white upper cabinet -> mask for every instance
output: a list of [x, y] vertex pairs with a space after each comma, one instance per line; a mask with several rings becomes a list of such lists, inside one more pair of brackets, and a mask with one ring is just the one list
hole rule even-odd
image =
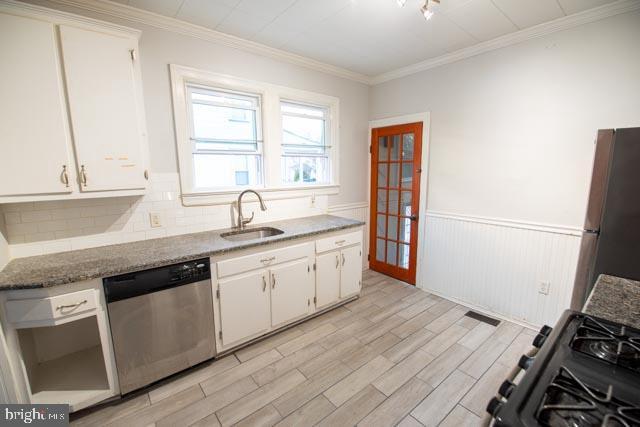
[[0, 148], [0, 195], [67, 194], [73, 192], [69, 137], [66, 116], [66, 107], [56, 45], [55, 27], [51, 22], [4, 14], [0, 14], [0, 94], [0, 128], [2, 132]]
[[62, 25], [60, 29], [61, 44], [73, 133], [80, 179], [81, 191], [106, 191], [144, 188], [146, 184], [142, 148], [143, 133], [139, 113], [141, 100], [137, 96], [135, 69], [137, 43], [135, 39]]
[[0, 84], [0, 128], [3, 134], [0, 149], [0, 203], [96, 197], [143, 195], [147, 185], [147, 144], [140, 69], [137, 50], [139, 31], [31, 5], [0, 2]]

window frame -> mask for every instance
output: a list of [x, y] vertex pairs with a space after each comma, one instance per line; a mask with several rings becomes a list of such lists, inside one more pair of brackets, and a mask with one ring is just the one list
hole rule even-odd
[[[339, 193], [339, 166], [338, 162], [339, 142], [338, 137], [339, 99], [332, 96], [261, 82], [237, 78], [232, 76], [195, 69], [170, 63], [170, 71], [177, 154], [183, 206], [226, 204], [235, 201], [239, 192], [249, 187], [260, 191], [265, 199], [283, 199]], [[242, 93], [260, 97], [261, 106], [261, 123], [260, 127], [262, 134], [262, 184], [253, 186], [238, 186], [230, 188], [217, 188], [199, 189], [195, 187], [193, 155], [191, 148], [190, 100], [187, 86], [199, 86], [215, 90]], [[331, 143], [329, 159], [329, 183], [324, 184], [284, 185], [281, 179], [282, 137], [282, 128], [281, 101], [326, 108], [329, 129], [325, 136]]]

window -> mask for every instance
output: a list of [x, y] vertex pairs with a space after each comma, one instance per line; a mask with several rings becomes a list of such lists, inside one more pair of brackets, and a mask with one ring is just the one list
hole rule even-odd
[[262, 149], [260, 118], [260, 97], [257, 95], [231, 92], [191, 85], [186, 87], [190, 107], [191, 141], [193, 160], [193, 183], [196, 188], [205, 189], [257, 185], [262, 183]]
[[329, 123], [327, 108], [301, 104], [287, 101], [282, 101], [280, 106], [282, 118], [282, 158], [281, 162], [282, 166], [281, 179], [284, 184], [291, 185], [325, 184], [330, 181], [329, 175], [330, 161], [329, 151], [331, 147], [327, 144]]
[[227, 204], [236, 200], [238, 192], [248, 187], [265, 192], [268, 199], [283, 199], [339, 193], [338, 138], [339, 99], [327, 95], [171, 64], [170, 69], [176, 142], [182, 201], [185, 206], [213, 204]]

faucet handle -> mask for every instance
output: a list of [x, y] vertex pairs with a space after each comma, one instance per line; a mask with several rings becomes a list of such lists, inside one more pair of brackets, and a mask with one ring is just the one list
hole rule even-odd
[[255, 212], [252, 212], [251, 217], [247, 219], [242, 218], [242, 225], [244, 225], [250, 223], [254, 218]]

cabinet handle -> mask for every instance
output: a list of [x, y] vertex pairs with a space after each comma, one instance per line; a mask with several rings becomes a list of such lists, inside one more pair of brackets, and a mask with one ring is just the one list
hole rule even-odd
[[338, 269], [340, 264], [339, 257], [340, 256], [336, 254], [336, 269]]
[[83, 304], [87, 303], [87, 301], [86, 299], [74, 304], [64, 305], [60, 305], [56, 307], [56, 310], [61, 311], [65, 309], [74, 309], [82, 305]]
[[342, 245], [347, 241], [343, 239], [344, 240], [341, 240], [335, 241], [335, 244], [338, 245]]
[[263, 286], [263, 292], [267, 291], [266, 290], [267, 284], [266, 285], [266, 280], [264, 276], [262, 276]]
[[340, 255], [342, 256], [342, 266], [346, 265], [345, 264], [345, 258], [344, 254]]
[[62, 171], [61, 178], [62, 176], [62, 181], [65, 185], [65, 187], [69, 188], [69, 179], [66, 165], [63, 165], [62, 167]]
[[86, 166], [82, 165], [81, 166], [80, 176], [81, 184], [86, 187], [87, 185], [87, 176], [86, 172], [85, 167]]
[[272, 274], [272, 289], [275, 289], [276, 283], [276, 279], [275, 274]]
[[259, 261], [263, 263], [268, 263], [275, 260], [277, 258], [274, 256], [272, 256], [268, 258], [264, 258]]

